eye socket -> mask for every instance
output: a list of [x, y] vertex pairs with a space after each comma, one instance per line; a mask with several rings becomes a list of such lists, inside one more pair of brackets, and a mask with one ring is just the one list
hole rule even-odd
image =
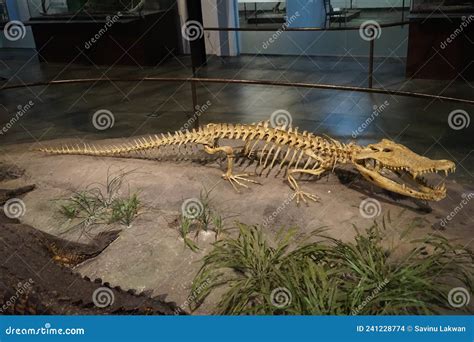
[[385, 149], [384, 147], [383, 152], [392, 152], [392, 149], [386, 148]]

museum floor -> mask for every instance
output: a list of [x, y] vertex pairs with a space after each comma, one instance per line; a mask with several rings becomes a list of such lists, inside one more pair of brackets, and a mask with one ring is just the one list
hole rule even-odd
[[[472, 113], [472, 107], [446, 102], [338, 91], [257, 86], [201, 84], [198, 88], [198, 104], [211, 103], [200, 117], [200, 122], [253, 122], [267, 119], [275, 110], [282, 109], [291, 112], [294, 125], [345, 141], [352, 140], [352, 133], [370, 117], [375, 107], [387, 103], [372, 123], [356, 137], [361, 144], [387, 138], [403, 143], [420, 153], [436, 159], [452, 159], [458, 164], [457, 179], [466, 184], [473, 184], [474, 157], [473, 152], [472, 125], [462, 130], [451, 130], [447, 119], [450, 112], [460, 108]], [[83, 139], [103, 139], [177, 130], [185, 123], [192, 109], [190, 86], [186, 84], [130, 83], [108, 81], [101, 83], [26, 88], [0, 93], [0, 123], [5, 124], [19, 108], [33, 100], [34, 105], [8, 133], [0, 137], [1, 144], [50, 140], [67, 137], [79, 137]], [[298, 81], [361, 86], [367, 86], [367, 59], [316, 57], [241, 56], [232, 58], [211, 58], [207, 67], [199, 71], [200, 76], [245, 79], [267, 79], [285, 81]], [[157, 68], [113, 66], [107, 67], [39, 63], [33, 50], [0, 50], [1, 76], [11, 78], [6, 84], [21, 84], [46, 80], [84, 78], [138, 78], [146, 76], [190, 76], [189, 57], [174, 57]], [[404, 75], [404, 61], [399, 59], [376, 59], [374, 82], [375, 87], [413, 91], [472, 99], [472, 84], [460, 78], [452, 81], [407, 80]], [[91, 123], [92, 116], [99, 108], [114, 112], [115, 122], [113, 128], [103, 131], [96, 130]]]

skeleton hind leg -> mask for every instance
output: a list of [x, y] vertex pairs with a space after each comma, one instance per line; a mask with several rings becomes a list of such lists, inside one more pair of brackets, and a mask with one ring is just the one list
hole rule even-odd
[[318, 196], [302, 191], [297, 181], [294, 176], [295, 173], [303, 174], [303, 173], [312, 175], [319, 176], [327, 170], [321, 167], [320, 168], [313, 170], [299, 169], [295, 169], [289, 170], [287, 178], [291, 188], [295, 191], [294, 195], [298, 206], [301, 200], [305, 203], [307, 203], [307, 198], [317, 203], [320, 199]]
[[246, 178], [250, 176], [249, 174], [240, 174], [234, 175], [233, 172], [235, 157], [234, 149], [230, 146], [214, 147], [209, 146], [211, 145], [203, 145], [206, 152], [212, 155], [221, 152], [225, 152], [227, 159], [227, 168], [226, 172], [221, 176], [226, 180], [230, 182], [230, 183], [237, 192], [239, 192], [237, 186], [242, 186], [240, 187], [249, 188], [244, 182], [259, 184], [259, 183], [253, 180]]

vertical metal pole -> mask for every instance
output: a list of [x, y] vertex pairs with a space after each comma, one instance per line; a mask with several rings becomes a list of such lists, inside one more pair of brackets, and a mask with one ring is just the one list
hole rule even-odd
[[[195, 81], [191, 81], [192, 102], [193, 106], [192, 112], [192, 116], [194, 119], [194, 123], [193, 127], [196, 128], [200, 127], [199, 126], [199, 116], [197, 115], [196, 114], [198, 107], [198, 103], [197, 90], [196, 86]], [[196, 77], [196, 72], [194, 67], [193, 70], [193, 78]]]
[[258, 25], [258, 21], [257, 17], [258, 19], [257, 7], [257, 3], [255, 2], [254, 6], [255, 5], [254, 9], [255, 15], [255, 24]]
[[402, 16], [401, 20], [403, 23], [404, 19], [404, 14], [405, 4], [405, 0], [402, 0]]
[[373, 76], [374, 56], [374, 52], [375, 34], [376, 34], [374, 30], [373, 33], [372, 40], [370, 40], [370, 44], [369, 61], [369, 72], [368, 79], [369, 77], [368, 83], [368, 87], [371, 88], [372, 88], [373, 84]]
[[194, 81], [192, 81], [191, 84], [192, 97], [193, 107], [192, 115], [194, 119], [194, 122], [193, 126], [194, 128], [198, 128], [199, 126], [199, 117], [196, 113], [198, 108], [198, 101], [197, 96], [196, 85]]
[[[197, 70], [198, 70], [207, 64], [206, 57], [206, 52], [205, 41], [203, 31], [202, 33], [202, 37], [198, 39], [192, 40], [190, 42], [191, 53], [192, 67], [192, 76], [194, 79], [197, 75]], [[188, 17], [189, 15], [188, 21], [196, 21], [203, 25], [202, 8], [201, 4], [201, 0], [187, 0]], [[196, 114], [198, 103], [197, 91], [197, 87], [195, 81], [191, 81], [192, 102], [193, 108], [190, 114], [190, 118], [194, 118], [194, 127], [197, 127], [199, 124], [199, 118]]]
[[[191, 59], [193, 68], [201, 68], [207, 64], [206, 57], [206, 48], [205, 43], [204, 32], [198, 32], [197, 33], [198, 37], [189, 41], [191, 52]], [[201, 26], [198, 30], [200, 31], [203, 26], [203, 20], [202, 11], [201, 0], [187, 0], [188, 20], [187, 18], [186, 24], [190, 21], [194, 21], [198, 22]]]

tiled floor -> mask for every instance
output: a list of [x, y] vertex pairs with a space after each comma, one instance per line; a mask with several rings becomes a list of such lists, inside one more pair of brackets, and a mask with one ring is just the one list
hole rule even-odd
[[[190, 84], [121, 82], [109, 81], [110, 78], [138, 78], [146, 76], [190, 76], [189, 57], [175, 57], [156, 68], [122, 66], [106, 67], [39, 63], [33, 51], [23, 50], [2, 50], [0, 54], [1, 75], [11, 78], [6, 84], [24, 84], [30, 82], [59, 79], [98, 77], [106, 81], [97, 83], [25, 88], [0, 92], [0, 129], [10, 122], [18, 108], [33, 100], [34, 105], [0, 137], [0, 143], [37, 142], [63, 137], [79, 137], [85, 139], [96, 139], [131, 136], [180, 129], [192, 112]], [[202, 105], [209, 101], [209, 107], [200, 117], [200, 122], [252, 122], [268, 119], [274, 111], [282, 109], [291, 113], [294, 125], [321, 134], [326, 134], [343, 141], [351, 141], [353, 132], [372, 115], [375, 120], [357, 136], [358, 141], [363, 144], [389, 138], [407, 145], [417, 152], [433, 158], [455, 160], [458, 164], [457, 178], [462, 182], [473, 184], [474, 156], [473, 125], [461, 130], [451, 129], [447, 119], [452, 110], [463, 109], [472, 117], [474, 107], [453, 103], [342, 91], [316, 90], [297, 88], [219, 84], [199, 84], [198, 89], [198, 103]], [[310, 82], [363, 86], [367, 84], [367, 59], [316, 57], [241, 56], [230, 58], [211, 58], [207, 67], [199, 71], [199, 76], [244, 79], [263, 79]], [[404, 73], [404, 61], [397, 59], [377, 59], [375, 69], [375, 87], [414, 91], [473, 99], [472, 85], [461, 78], [452, 81], [406, 80]], [[92, 124], [92, 116], [98, 109], [107, 109], [114, 113], [115, 123], [112, 129], [98, 131]], [[388, 102], [380, 114], [373, 116], [374, 107]]]

